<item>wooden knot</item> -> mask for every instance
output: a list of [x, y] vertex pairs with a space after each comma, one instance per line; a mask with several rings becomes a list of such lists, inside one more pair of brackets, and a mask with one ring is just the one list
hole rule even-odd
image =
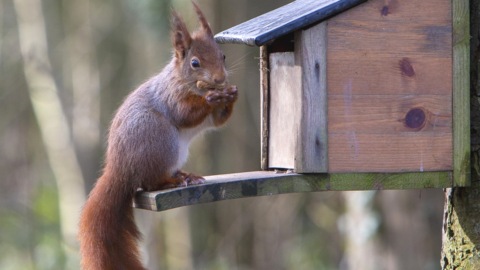
[[408, 77], [414, 77], [415, 75], [415, 71], [411, 63], [410, 59], [406, 58], [403, 58], [403, 59], [399, 61], [399, 66], [402, 73], [404, 75]]
[[422, 129], [425, 125], [426, 119], [426, 115], [423, 109], [421, 108], [412, 108], [414, 109], [410, 109], [406, 115], [404, 120], [405, 126], [413, 130], [417, 131]]
[[383, 16], [387, 16], [389, 13], [390, 15], [389, 8], [388, 6], [384, 6], [381, 11], [381, 15]]

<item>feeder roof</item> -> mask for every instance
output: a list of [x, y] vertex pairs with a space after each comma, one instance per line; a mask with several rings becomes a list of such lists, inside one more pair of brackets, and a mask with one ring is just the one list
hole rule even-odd
[[286, 34], [324, 20], [329, 17], [333, 16], [347, 9], [366, 1], [367, 0], [298, 0], [291, 3], [226, 30], [215, 35], [215, 40], [219, 43], [224, 43], [245, 44], [253, 46], [260, 46], [266, 43]]

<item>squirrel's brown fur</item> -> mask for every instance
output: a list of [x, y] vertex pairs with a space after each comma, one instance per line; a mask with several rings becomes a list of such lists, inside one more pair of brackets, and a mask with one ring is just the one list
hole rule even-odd
[[207, 129], [216, 127], [225, 123], [232, 113], [233, 105], [237, 98], [237, 90], [235, 86], [228, 86], [223, 54], [215, 42], [209, 25], [199, 8], [193, 3], [201, 25], [198, 31], [190, 35], [181, 17], [172, 10], [172, 42], [175, 52], [171, 62], [156, 76], [146, 82], [128, 96], [117, 112], [110, 127], [104, 172], [97, 182], [84, 207], [79, 226], [79, 238], [81, 243], [82, 267], [87, 270], [130, 270], [145, 269], [141, 263], [137, 243], [140, 234], [134, 222], [132, 202], [135, 193], [138, 188], [148, 191], [171, 187], [203, 183], [204, 179], [200, 176], [184, 172], [179, 169], [187, 159], [189, 143], [196, 135]]

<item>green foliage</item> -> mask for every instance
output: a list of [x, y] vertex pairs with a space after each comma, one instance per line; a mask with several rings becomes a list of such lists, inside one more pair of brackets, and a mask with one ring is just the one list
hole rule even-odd
[[11, 209], [0, 211], [0, 251], [0, 269], [59, 269], [63, 269], [63, 255], [60, 232], [58, 212], [58, 201], [55, 187], [46, 188], [41, 185], [35, 191], [32, 202], [32, 209], [29, 206], [17, 204]]

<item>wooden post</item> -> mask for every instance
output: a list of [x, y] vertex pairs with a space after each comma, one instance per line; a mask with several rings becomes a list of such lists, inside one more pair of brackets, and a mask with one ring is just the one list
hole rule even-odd
[[301, 102], [299, 111], [300, 115], [300, 119], [295, 158], [295, 171], [299, 173], [320, 173], [328, 171], [328, 153], [327, 110], [327, 24], [325, 21], [308, 29], [295, 32], [295, 60], [297, 65], [301, 66], [301, 78], [302, 84], [301, 91]]
[[261, 166], [262, 170], [268, 170], [268, 124], [269, 90], [269, 85], [268, 54], [268, 50], [266, 45], [260, 46], [260, 85], [261, 111], [261, 115], [262, 119], [261, 124]]
[[[454, 96], [453, 108], [455, 117], [454, 130], [454, 183], [456, 187], [447, 189], [445, 195], [444, 219], [442, 241], [441, 265], [443, 270], [458, 269], [480, 269], [480, 176], [479, 172], [480, 140], [478, 120], [480, 116], [480, 102], [476, 96], [480, 91], [480, 85], [477, 79], [480, 72], [478, 64], [480, 55], [475, 54], [470, 58], [470, 45], [474, 53], [480, 46], [479, 38], [480, 22], [480, 4], [476, 1], [471, 1], [470, 5], [468, 0], [453, 0], [454, 56]], [[471, 115], [471, 119], [460, 119], [456, 115], [463, 117]], [[471, 89], [469, 76], [471, 72], [472, 76], [472, 87]], [[471, 133], [473, 137], [470, 142], [470, 128], [475, 132]], [[462, 100], [470, 105], [461, 105]], [[470, 95], [472, 99], [470, 104], [469, 100]], [[472, 187], [459, 187], [467, 185]], [[471, 156], [472, 162], [468, 161]]]
[[469, 0], [454, 0], [452, 8], [453, 18], [453, 120], [453, 154], [454, 186], [470, 186], [471, 182], [470, 177], [470, 110], [469, 106], [470, 102], [470, 71], [469, 64], [470, 54], [469, 7]]

